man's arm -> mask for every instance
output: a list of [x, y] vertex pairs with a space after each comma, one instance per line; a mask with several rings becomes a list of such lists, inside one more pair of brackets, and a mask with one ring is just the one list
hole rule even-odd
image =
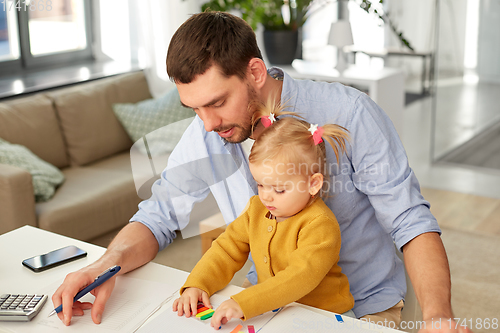
[[[73, 310], [73, 299], [77, 292], [89, 284], [100, 274], [105, 270], [114, 265], [122, 266], [119, 274], [123, 274], [141, 266], [147, 263], [155, 257], [159, 249], [158, 242], [149, 229], [141, 223], [133, 222], [124, 227], [117, 235], [108, 247], [106, 253], [98, 260], [94, 263], [77, 271], [67, 275], [62, 285], [57, 289], [52, 298], [53, 303], [55, 308], [63, 303], [63, 311], [58, 315], [65, 325], [69, 325], [73, 314], [78, 315], [84, 314], [82, 309], [89, 307], [88, 305], [78, 306]], [[115, 279], [114, 277], [93, 291], [93, 293], [96, 298], [92, 307], [91, 317], [95, 324], [99, 324], [105, 307], [106, 302], [110, 296], [115, 284]]]
[[[405, 245], [403, 248], [404, 259], [407, 271], [415, 291], [417, 299], [421, 307], [423, 318], [427, 325], [420, 332], [450, 332], [473, 333], [470, 329], [463, 326], [459, 326], [453, 319], [454, 318], [451, 305], [451, 279], [448, 261], [444, 246], [438, 233], [434, 233], [430, 232], [419, 235]], [[436, 324], [441, 320], [440, 325]]]
[[102, 260], [107, 263], [108, 257], [111, 262], [109, 267], [116, 265], [121, 265], [121, 270], [120, 274], [123, 274], [133, 270], [145, 264], [154, 259], [159, 249], [158, 242], [148, 227], [141, 223], [137, 222], [132, 222], [123, 228], [112, 241], [103, 257], [98, 262]]
[[415, 291], [417, 299], [421, 307], [424, 320], [429, 320], [433, 318], [453, 318], [451, 306], [451, 283], [450, 272], [446, 253], [439, 234], [435, 233], [425, 233], [416, 237], [405, 245], [403, 248], [405, 266]]

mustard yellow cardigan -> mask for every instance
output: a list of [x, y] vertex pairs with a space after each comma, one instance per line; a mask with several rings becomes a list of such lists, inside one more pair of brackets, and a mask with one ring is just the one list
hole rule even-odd
[[295, 301], [315, 307], [338, 313], [343, 313], [353, 308], [354, 300], [350, 292], [347, 277], [341, 272], [341, 268], [337, 265], [341, 243], [340, 230], [335, 216], [320, 198], [297, 214], [281, 222], [268, 218], [268, 211], [257, 196], [250, 198], [248, 209], [228, 226], [225, 232], [218, 237], [192, 271], [181, 290], [181, 294], [187, 287], [194, 287], [204, 290], [210, 296], [227, 285], [235, 273], [243, 267], [251, 251], [258, 276], [258, 284], [230, 297], [238, 303], [243, 311], [245, 320]]

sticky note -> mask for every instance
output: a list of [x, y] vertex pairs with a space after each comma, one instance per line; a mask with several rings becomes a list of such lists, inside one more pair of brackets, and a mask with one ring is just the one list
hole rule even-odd
[[338, 322], [343, 323], [344, 322], [341, 315], [335, 315], [336, 318]]
[[248, 333], [255, 333], [254, 326], [252, 325], [248, 325], [247, 329], [248, 327]]
[[197, 309], [197, 313], [200, 313], [205, 311], [209, 309], [210, 308], [204, 307], [199, 308]]
[[238, 333], [241, 328], [243, 328], [243, 326], [241, 325], [239, 325], [229, 333]]
[[210, 318], [214, 315], [214, 311], [212, 310], [211, 312], [207, 313], [207, 314], [200, 317], [200, 320], [205, 320]]
[[207, 309], [209, 310], [206, 310], [197, 314], [196, 317], [201, 318], [201, 317], [213, 312], [215, 311], [211, 309]]
[[199, 309], [203, 307], [205, 307], [203, 303], [198, 303], [197, 306], [198, 310]]

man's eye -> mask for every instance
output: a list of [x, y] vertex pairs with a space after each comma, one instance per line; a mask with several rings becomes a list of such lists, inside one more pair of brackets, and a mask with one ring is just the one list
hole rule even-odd
[[285, 190], [276, 190], [274, 191], [278, 194], [282, 194], [285, 193]]
[[225, 101], [220, 101], [222, 102], [219, 102], [213, 105], [214, 107], [219, 108], [217, 107], [222, 107], [225, 103]]

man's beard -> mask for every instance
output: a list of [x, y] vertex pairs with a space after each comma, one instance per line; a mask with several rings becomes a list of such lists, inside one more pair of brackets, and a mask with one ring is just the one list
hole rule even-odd
[[240, 143], [244, 141], [250, 137], [252, 133], [252, 116], [254, 111], [251, 106], [257, 103], [252, 103], [256, 98], [256, 93], [254, 89], [249, 85], [247, 85], [247, 97], [248, 101], [247, 112], [247, 117], [242, 123], [238, 124], [234, 124], [227, 126], [222, 127], [224, 128], [217, 128], [213, 130], [216, 132], [223, 132], [228, 130], [234, 127], [241, 130], [241, 132], [230, 137], [225, 140], [231, 143]]

